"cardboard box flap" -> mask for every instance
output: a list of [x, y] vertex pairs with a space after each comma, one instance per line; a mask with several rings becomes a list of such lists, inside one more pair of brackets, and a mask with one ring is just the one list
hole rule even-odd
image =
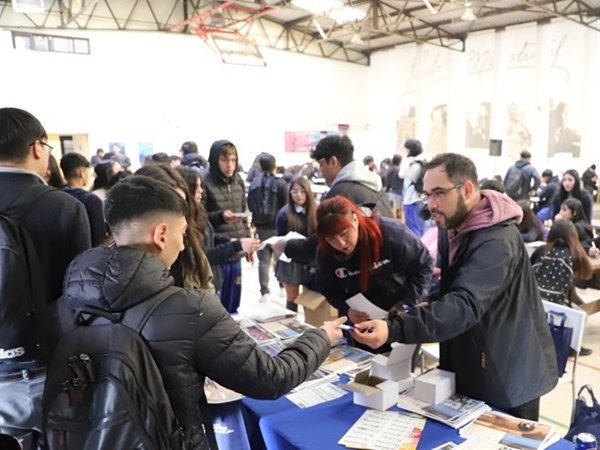
[[321, 294], [317, 292], [305, 288], [302, 292], [294, 301], [297, 304], [301, 305], [306, 308], [310, 310], [315, 310], [319, 308], [325, 301], [326, 304], [326, 298]]
[[391, 344], [392, 349], [387, 361], [387, 365], [395, 364], [408, 359], [412, 358], [412, 356], [416, 347], [416, 344], [404, 344], [395, 342]]
[[344, 389], [345, 389], [351, 392], [358, 393], [362, 394], [367, 397], [382, 392], [378, 388], [355, 382], [351, 382], [343, 385]]

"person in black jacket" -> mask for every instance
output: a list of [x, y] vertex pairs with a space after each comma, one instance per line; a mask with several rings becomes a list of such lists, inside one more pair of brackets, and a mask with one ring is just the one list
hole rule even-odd
[[404, 225], [398, 221], [381, 217], [373, 218], [364, 216], [353, 203], [342, 195], [321, 202], [317, 210], [317, 233], [319, 240], [319, 246], [317, 252], [317, 283], [320, 291], [326, 298], [328, 302], [338, 310], [339, 316], [348, 316], [351, 322], [358, 323], [371, 319], [367, 313], [348, 307], [346, 300], [360, 292], [377, 306], [394, 314], [402, 310], [407, 306], [411, 307], [417, 304], [425, 293], [433, 271], [433, 261], [427, 249], [415, 235]]
[[[315, 371], [328, 355], [331, 343], [342, 336], [337, 326], [347, 320], [343, 318], [323, 325], [322, 329], [312, 329], [307, 331], [274, 358], [262, 350], [244, 333], [223, 307], [216, 296], [205, 291], [180, 289], [162, 303], [153, 313], [141, 332], [159, 368], [175, 414], [185, 433], [188, 450], [210, 449], [201, 416], [208, 413], [203, 387], [206, 376], [223, 386], [254, 398], [271, 399], [279, 397], [302, 382]], [[144, 176], [133, 175], [119, 183], [109, 191], [105, 202], [106, 218], [118, 246], [109, 248], [95, 248], [78, 256], [70, 266], [64, 282], [64, 295], [58, 302], [74, 311], [83, 304], [115, 312], [124, 311], [174, 284], [168, 270], [183, 249], [187, 224], [185, 218], [187, 205], [180, 195], [164, 183]]]
[[[407, 343], [440, 342], [440, 368], [456, 373], [456, 393], [481, 400], [493, 407], [505, 410], [512, 415], [532, 420], [538, 420], [540, 396], [552, 390], [558, 381], [556, 353], [532, 268], [516, 224], [520, 221], [522, 212], [516, 203], [505, 195], [494, 191], [479, 189], [477, 173], [474, 163], [462, 155], [449, 153], [438, 155], [426, 165], [423, 194], [427, 199], [432, 218], [440, 228], [439, 245], [439, 259], [441, 263], [441, 280], [416, 308], [391, 317], [386, 321], [368, 321], [357, 324], [358, 331], [351, 333], [355, 339], [374, 348], [386, 343], [397, 341]], [[372, 333], [361, 333], [369, 327], [373, 327]]]
[[[209, 170], [202, 177], [202, 184], [204, 191], [202, 199], [208, 218], [216, 232], [223, 234], [232, 239], [240, 239], [248, 236], [248, 231], [241, 219], [247, 208], [246, 194], [244, 182], [238, 173], [239, 167], [237, 148], [229, 140], [218, 140], [211, 145], [209, 156]], [[238, 257], [222, 265], [223, 281], [220, 297], [227, 310], [232, 313], [237, 311], [241, 297], [241, 263]]]
[[[257, 211], [253, 210], [253, 204], [249, 201], [249, 207], [253, 215], [252, 221], [256, 228], [257, 238], [263, 241], [269, 239], [277, 234], [275, 222], [276, 216], [278, 211], [287, 204], [288, 196], [288, 183], [282, 178], [275, 177], [276, 164], [276, 160], [274, 156], [263, 151], [259, 159], [259, 163], [261, 171], [252, 181], [249, 190], [249, 198], [254, 194], [260, 201], [260, 205], [270, 209], [271, 217], [262, 217], [260, 221], [258, 215], [266, 208], [261, 208]], [[273, 265], [274, 252], [270, 245], [263, 248], [257, 251], [259, 266], [258, 268], [261, 302], [267, 302], [270, 298], [270, 291], [269, 286], [270, 272]]]
[[[33, 275], [42, 280], [46, 300], [49, 305], [61, 295], [63, 278], [68, 265], [75, 256], [90, 247], [91, 243], [89, 224], [83, 204], [61, 190], [48, 188], [47, 192], [34, 201], [21, 217], [20, 223], [30, 236], [42, 269]], [[16, 108], [0, 108], [0, 211], [5, 211], [27, 191], [43, 185], [52, 148], [47, 142], [48, 136], [40, 121], [29, 112]], [[35, 449], [42, 423], [41, 399], [45, 378], [46, 359], [42, 356], [22, 355], [26, 358], [0, 358], [0, 432], [18, 437], [25, 450]], [[14, 324], [3, 323], [0, 330], [3, 339], [20, 328]], [[19, 280], [5, 280], [3, 270], [0, 282], [8, 281], [12, 283], [25, 282], [27, 274], [22, 274]], [[7, 269], [0, 262], [0, 269]], [[9, 348], [2, 348], [3, 355]]]
[[104, 221], [102, 207], [102, 199], [85, 188], [89, 185], [91, 174], [91, 164], [84, 156], [78, 153], [72, 152], [64, 155], [61, 159], [60, 166], [65, 178], [67, 185], [63, 190], [70, 195], [82, 202], [86, 210], [89, 220], [92, 239], [92, 246], [98, 246], [107, 236], [107, 228]]

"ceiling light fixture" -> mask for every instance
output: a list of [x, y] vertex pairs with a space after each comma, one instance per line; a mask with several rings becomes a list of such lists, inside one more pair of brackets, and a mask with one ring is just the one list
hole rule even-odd
[[477, 19], [477, 17], [474, 12], [472, 7], [472, 3], [467, 1], [466, 3], [465, 1], [465, 8], [463, 13], [460, 18], [463, 21], [471, 22]]
[[362, 20], [366, 17], [366, 12], [358, 8], [347, 6], [344, 6], [330, 10], [327, 14], [330, 18], [334, 20], [337, 24], [342, 25], [346, 23]]

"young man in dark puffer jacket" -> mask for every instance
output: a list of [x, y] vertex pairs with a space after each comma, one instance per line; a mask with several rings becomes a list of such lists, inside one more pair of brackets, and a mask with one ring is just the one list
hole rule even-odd
[[[189, 450], [209, 449], [201, 415], [209, 414], [202, 391], [206, 375], [225, 387], [251, 397], [263, 399], [275, 399], [301, 383], [319, 367], [329, 353], [330, 344], [342, 336], [337, 327], [345, 318], [324, 324], [322, 328], [307, 331], [274, 358], [258, 348], [254, 341], [244, 333], [223, 307], [218, 297], [205, 291], [181, 289], [159, 305], [141, 331], [159, 368], [175, 414], [185, 433]], [[124, 311], [174, 284], [168, 269], [183, 249], [184, 235], [187, 226], [185, 218], [186, 204], [176, 192], [163, 183], [144, 176], [132, 176], [119, 183], [108, 192], [105, 204], [105, 216], [118, 246], [111, 248], [96, 248], [79, 255], [70, 266], [65, 279], [63, 296], [59, 301], [74, 311], [82, 305], [90, 305], [114, 312]]]

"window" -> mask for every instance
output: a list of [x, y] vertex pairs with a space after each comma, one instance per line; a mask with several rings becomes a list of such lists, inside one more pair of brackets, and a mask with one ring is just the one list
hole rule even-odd
[[51, 52], [73, 53], [78, 54], [90, 54], [89, 43], [88, 39], [77, 38], [20, 32], [12, 32], [13, 40], [13, 48], [20, 49]]

